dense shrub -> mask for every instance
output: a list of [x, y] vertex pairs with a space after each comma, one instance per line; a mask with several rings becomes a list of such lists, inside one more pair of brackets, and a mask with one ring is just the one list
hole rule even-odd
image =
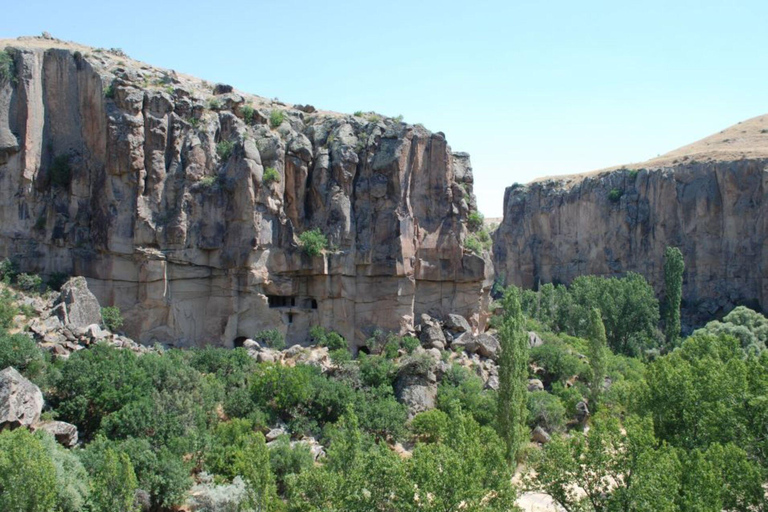
[[261, 331], [254, 336], [253, 340], [262, 343], [268, 347], [278, 350], [284, 349], [286, 345], [283, 334], [277, 329], [270, 329]]
[[328, 246], [328, 241], [326, 237], [319, 228], [314, 228], [316, 229], [309, 230], [302, 233], [298, 236], [299, 245], [308, 256], [313, 257], [319, 256]]
[[46, 361], [43, 354], [32, 339], [27, 334], [10, 334], [0, 327], [0, 370], [11, 366], [28, 378], [34, 381], [41, 376], [46, 366]]
[[738, 306], [720, 321], [708, 322], [704, 328], [697, 330], [694, 334], [728, 335], [738, 339], [742, 348], [751, 353], [758, 353], [766, 348], [768, 341], [768, 320], [763, 315], [743, 306]]
[[445, 412], [438, 409], [428, 411], [417, 414], [411, 421], [410, 428], [414, 436], [419, 440], [425, 442], [438, 442], [444, 439], [448, 433], [448, 429], [449, 417]]
[[543, 376], [546, 383], [556, 382], [564, 382], [572, 377], [586, 373], [587, 369], [587, 365], [575, 355], [569, 347], [561, 342], [550, 342], [534, 348], [530, 352], [530, 359], [532, 363], [544, 369], [545, 373]]
[[0, 510], [26, 512], [49, 512], [54, 509], [57, 499], [56, 468], [42, 441], [24, 429], [0, 431]]
[[467, 220], [467, 225], [471, 231], [479, 231], [483, 227], [484, 221], [484, 216], [479, 211], [474, 211], [469, 214]]
[[38, 275], [32, 274], [22, 273], [17, 275], [16, 280], [16, 286], [20, 289], [24, 291], [31, 292], [37, 292], [41, 291], [42, 285], [42, 278]]
[[0, 51], [0, 85], [6, 82], [13, 82], [16, 80], [16, 76], [15, 65], [13, 57], [7, 50], [2, 50], [4, 51]]
[[122, 326], [124, 322], [120, 309], [116, 306], [108, 306], [101, 309], [102, 319], [104, 327], [111, 331], [116, 331]]
[[271, 127], [276, 128], [280, 126], [283, 122], [285, 118], [285, 115], [283, 111], [275, 109], [271, 111], [269, 121]]
[[536, 391], [527, 394], [528, 425], [532, 428], [540, 426], [549, 432], [554, 432], [561, 431], [565, 425], [565, 420], [566, 410], [563, 404], [558, 397], [545, 391]]
[[252, 105], [246, 103], [241, 109], [241, 113], [243, 117], [244, 122], [249, 125], [253, 123], [255, 112], [255, 110]]
[[275, 182], [279, 182], [281, 178], [279, 172], [273, 167], [268, 167], [264, 169], [263, 178], [263, 184], [268, 185]]
[[230, 141], [220, 141], [216, 146], [216, 152], [218, 156], [221, 161], [225, 161], [229, 159], [233, 152], [234, 148], [234, 143]]
[[470, 373], [466, 368], [454, 365], [444, 375], [438, 389], [438, 408], [450, 414], [458, 404], [464, 412], [469, 414], [481, 425], [491, 425], [496, 417], [496, 394], [484, 389], [483, 381], [478, 377]]
[[0, 292], [0, 328], [8, 328], [12, 325], [14, 317], [19, 314], [19, 309], [15, 303], [13, 295], [11, 291], [7, 289], [2, 289]]

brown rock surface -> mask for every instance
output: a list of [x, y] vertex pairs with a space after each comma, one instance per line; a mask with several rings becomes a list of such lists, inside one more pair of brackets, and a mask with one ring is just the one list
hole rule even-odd
[[663, 290], [663, 257], [666, 246], [680, 246], [686, 263], [683, 289], [684, 311], [688, 323], [695, 323], [726, 312], [741, 303], [765, 310], [768, 294], [768, 217], [765, 212], [768, 205], [768, 116], [762, 116], [734, 126], [718, 134], [645, 163], [586, 175], [549, 178], [507, 188], [505, 195], [504, 220], [494, 235], [494, 256], [497, 273], [506, 275], [506, 282], [531, 288], [540, 282], [569, 282], [579, 275], [590, 274], [609, 276], [635, 271], [645, 276], [660, 294]]
[[[372, 327], [401, 332], [413, 331], [413, 319], [424, 313], [440, 318], [456, 312], [482, 328], [490, 283], [490, 260], [463, 250], [467, 215], [476, 208], [468, 155], [452, 152], [443, 135], [387, 118], [346, 115], [304, 107], [300, 109], [134, 61], [122, 54], [49, 39], [22, 38], [0, 42], [14, 57], [17, 79], [0, 84], [0, 256], [14, 258], [24, 271], [45, 274], [60, 272], [84, 276], [101, 306], [116, 305], [124, 312], [126, 334], [149, 345], [157, 341], [184, 346], [211, 343], [229, 346], [264, 329], [278, 327], [290, 342], [303, 342], [311, 325], [328, 327], [361, 344]], [[329, 239], [330, 249], [314, 259], [304, 254], [297, 243], [297, 234], [318, 227]], [[264, 181], [265, 170], [278, 173], [279, 181]]]

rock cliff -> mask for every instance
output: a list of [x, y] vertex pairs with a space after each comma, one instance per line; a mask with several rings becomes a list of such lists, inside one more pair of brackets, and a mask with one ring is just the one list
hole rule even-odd
[[[210, 343], [231, 346], [263, 329], [280, 328], [290, 342], [302, 342], [312, 324], [332, 328], [359, 346], [372, 328], [410, 332], [421, 313], [439, 317], [458, 312], [482, 328], [491, 274], [491, 260], [464, 249], [467, 215], [477, 207], [472, 192], [473, 177], [468, 155], [451, 151], [443, 134], [373, 114], [346, 115], [269, 100], [134, 61], [117, 50], [104, 50], [37, 38], [0, 41], [12, 63], [0, 85], [0, 255], [14, 259], [25, 272], [82, 274], [102, 305], [118, 305], [124, 313], [126, 333], [145, 343], [162, 342], [185, 346]], [[328, 249], [312, 258], [300, 248], [299, 234], [317, 228], [328, 238]]]
[[494, 236], [494, 256], [497, 273], [508, 283], [529, 287], [548, 282], [568, 282], [582, 274], [619, 275], [628, 271], [639, 272], [651, 282], [660, 294], [663, 290], [663, 255], [666, 246], [679, 246], [685, 259], [683, 306], [688, 323], [696, 323], [727, 312], [739, 303], [766, 310], [768, 295], [768, 171], [768, 115], [741, 123], [708, 138], [648, 162], [584, 175], [548, 178], [525, 185], [515, 185], [505, 190], [504, 219]]

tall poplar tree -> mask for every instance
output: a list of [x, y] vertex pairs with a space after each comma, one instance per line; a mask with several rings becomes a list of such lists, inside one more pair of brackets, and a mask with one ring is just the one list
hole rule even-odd
[[667, 247], [665, 253], [664, 270], [665, 292], [665, 300], [663, 317], [665, 330], [665, 336], [668, 347], [674, 346], [678, 341], [680, 337], [681, 329], [680, 310], [682, 297], [682, 289], [683, 275], [685, 267], [683, 256], [680, 250], [675, 247]]
[[591, 372], [591, 401], [596, 404], [599, 400], [602, 393], [604, 380], [606, 373], [608, 350], [605, 329], [600, 312], [597, 308], [591, 308], [589, 316], [589, 330], [588, 334], [589, 350], [588, 354]]
[[498, 334], [500, 343], [498, 408], [497, 429], [506, 446], [506, 458], [509, 463], [513, 463], [519, 449], [526, 437], [526, 400], [529, 348], [528, 337], [524, 329], [523, 317], [517, 289], [510, 286], [506, 291], [503, 300], [503, 315]]

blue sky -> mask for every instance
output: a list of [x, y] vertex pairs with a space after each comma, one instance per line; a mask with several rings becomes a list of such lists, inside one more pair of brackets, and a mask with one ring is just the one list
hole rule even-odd
[[56, 37], [102, 47], [120, 47], [134, 58], [269, 97], [340, 111], [372, 110], [444, 132], [454, 150], [472, 154], [479, 207], [488, 216], [501, 216], [504, 187], [540, 176], [586, 171], [617, 164], [644, 160], [703, 137], [739, 121], [768, 112], [768, 1], [730, 0], [616, 2], [612, 1], [335, 1], [314, 2], [291, 0], [208, 2], [143, 1], [119, 2], [29, 1], [4, 4], [0, 37], [40, 34], [45, 29]]

